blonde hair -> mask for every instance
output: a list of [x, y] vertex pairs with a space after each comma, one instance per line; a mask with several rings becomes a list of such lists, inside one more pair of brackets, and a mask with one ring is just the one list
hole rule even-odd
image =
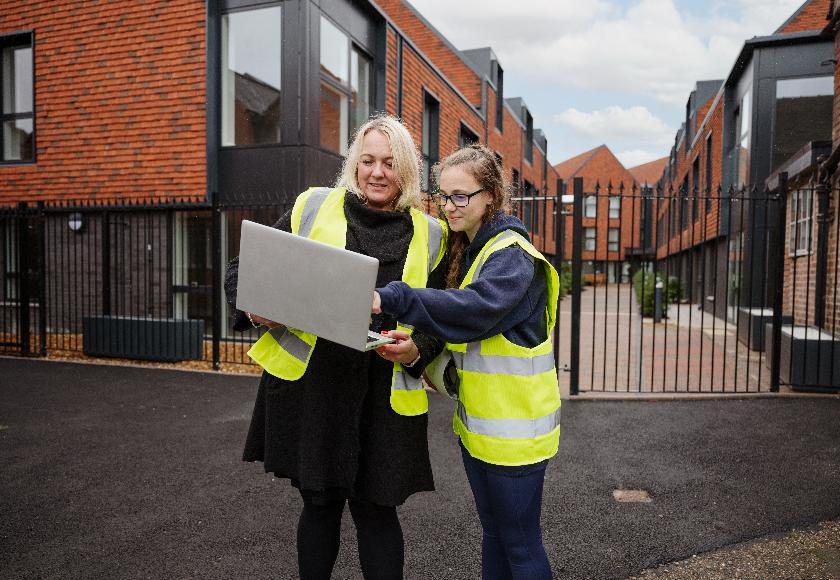
[[[459, 167], [467, 171], [491, 198], [491, 202], [487, 207], [482, 217], [482, 224], [491, 221], [498, 213], [509, 209], [510, 199], [510, 189], [495, 153], [486, 146], [479, 144], [474, 144], [455, 151], [434, 167], [433, 172], [438, 184], [442, 172], [450, 168]], [[450, 232], [448, 242], [449, 267], [446, 280], [447, 287], [458, 288], [462, 260], [466, 248], [469, 244], [469, 240], [465, 232]]]
[[398, 118], [384, 113], [373, 116], [365, 123], [359, 127], [349, 148], [335, 185], [337, 187], [344, 187], [364, 201], [365, 197], [358, 183], [357, 176], [358, 166], [362, 153], [364, 136], [374, 130], [381, 132], [388, 138], [391, 150], [393, 167], [400, 193], [395, 201], [395, 209], [421, 208], [420, 171], [419, 155], [411, 135]]

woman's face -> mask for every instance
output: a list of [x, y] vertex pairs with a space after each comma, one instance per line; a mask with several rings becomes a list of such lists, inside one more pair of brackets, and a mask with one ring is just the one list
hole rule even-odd
[[361, 155], [357, 168], [357, 179], [362, 193], [366, 196], [368, 206], [380, 210], [393, 210], [397, 198], [400, 194], [400, 190], [393, 167], [393, 160], [390, 142], [387, 136], [375, 129], [368, 132], [363, 138]]
[[481, 191], [481, 186], [470, 172], [459, 166], [443, 169], [440, 176], [440, 193], [447, 195], [480, 193], [470, 196], [466, 207], [456, 207], [452, 200], [448, 200], [443, 208], [451, 230], [465, 232], [472, 242], [481, 224], [487, 208], [492, 202], [492, 197], [487, 191]]

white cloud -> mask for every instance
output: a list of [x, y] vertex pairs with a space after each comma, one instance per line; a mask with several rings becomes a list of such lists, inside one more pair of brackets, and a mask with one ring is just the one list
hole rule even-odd
[[539, 81], [554, 79], [558, 85], [571, 85], [584, 89], [642, 94], [675, 108], [683, 106], [695, 81], [726, 77], [745, 39], [771, 34], [801, 5], [802, 0], [714, 0], [700, 3], [698, 15], [678, 11], [673, 0], [627, 0], [622, 4], [600, 0], [520, 0], [516, 2], [481, 2], [474, 0], [413, 0], [413, 4], [459, 49], [492, 46], [505, 68]]
[[633, 149], [616, 153], [616, 156], [623, 165], [627, 168], [631, 168], [663, 157], [664, 155], [660, 152], [653, 152], [641, 149]]
[[589, 113], [570, 108], [554, 116], [556, 122], [572, 130], [580, 136], [604, 143], [611, 143], [617, 141], [631, 141], [639, 145], [651, 145], [666, 149], [673, 140], [674, 130], [644, 107], [634, 106], [626, 109], [619, 106], [611, 106]]

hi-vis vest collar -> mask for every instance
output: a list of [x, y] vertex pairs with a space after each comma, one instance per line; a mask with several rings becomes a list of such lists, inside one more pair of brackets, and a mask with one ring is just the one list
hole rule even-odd
[[[345, 188], [310, 188], [297, 198], [292, 211], [292, 233], [344, 248], [346, 243], [347, 221], [344, 212]], [[249, 350], [248, 355], [267, 372], [279, 378], [292, 381], [300, 379], [306, 371], [317, 340], [314, 335], [286, 327], [278, 327], [263, 335]], [[430, 273], [441, 262], [446, 246], [446, 230], [440, 221], [417, 210], [410, 209], [413, 231], [401, 280], [413, 287], [425, 287]], [[419, 415], [428, 411], [428, 401], [421, 381], [410, 376], [401, 365], [395, 363], [392, 378], [390, 402], [393, 410], [401, 415]], [[398, 323], [397, 329], [411, 333], [413, 329]]]
[[547, 339], [539, 345], [529, 348], [511, 343], [501, 334], [473, 343], [448, 344], [460, 379], [457, 407], [453, 419], [454, 430], [472, 456], [489, 463], [501, 465], [524, 465], [538, 462], [556, 454], [559, 444], [560, 399], [551, 337], [558, 303], [559, 278], [554, 268], [522, 235], [507, 229], [490, 239], [476, 258], [461, 284], [461, 289], [477, 278], [484, 264], [492, 253], [515, 244], [534, 257], [534, 265], [545, 269], [548, 288], [548, 299], [546, 307]]

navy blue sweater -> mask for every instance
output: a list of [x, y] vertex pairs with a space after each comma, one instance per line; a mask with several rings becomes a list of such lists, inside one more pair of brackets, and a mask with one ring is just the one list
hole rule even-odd
[[[533, 348], [547, 339], [545, 310], [547, 301], [547, 286], [543, 267], [534, 268], [534, 259], [518, 246], [511, 246], [492, 253], [483, 266], [477, 278], [463, 289], [434, 290], [412, 288], [403, 282], [397, 281], [379, 289], [382, 311], [424, 332], [452, 343], [461, 343], [482, 340], [501, 333], [514, 344]], [[524, 225], [515, 217], [499, 213], [490, 222], [483, 224], [465, 251], [460, 273], [461, 281], [484, 245], [494, 236], [503, 230], [513, 230], [528, 238], [528, 233]]]

